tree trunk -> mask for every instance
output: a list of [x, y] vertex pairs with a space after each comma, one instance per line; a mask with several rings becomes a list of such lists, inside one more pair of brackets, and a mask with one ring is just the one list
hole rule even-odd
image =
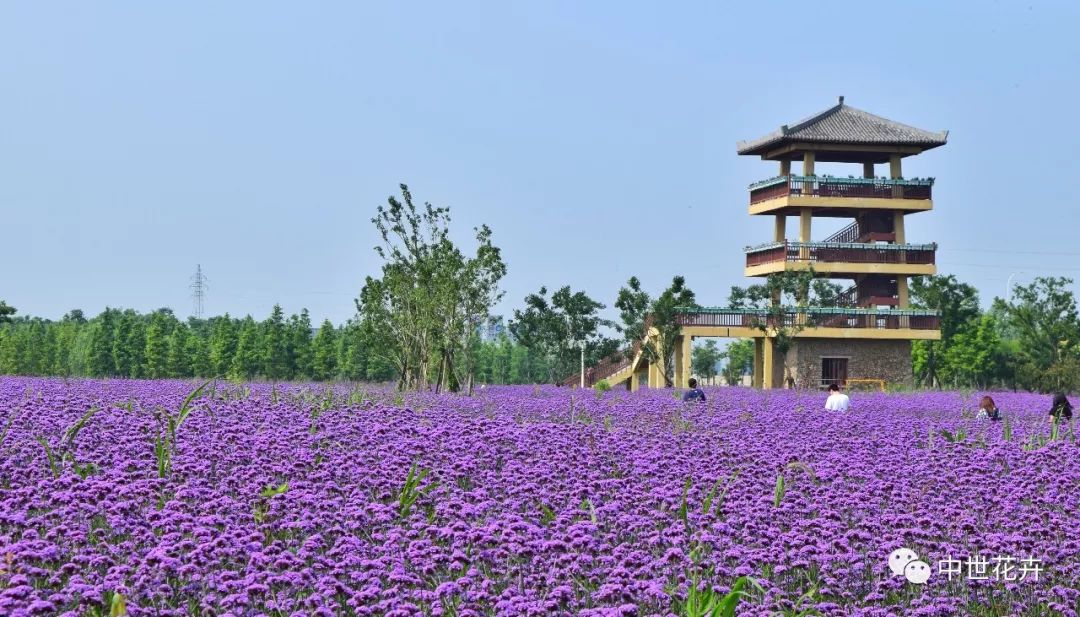
[[435, 392], [437, 395], [441, 391], [447, 363], [446, 358], [445, 352], [441, 354], [441, 358], [439, 366], [439, 369], [435, 383]]

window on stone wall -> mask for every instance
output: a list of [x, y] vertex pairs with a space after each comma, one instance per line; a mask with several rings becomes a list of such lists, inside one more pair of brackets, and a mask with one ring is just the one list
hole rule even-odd
[[821, 383], [822, 387], [826, 387], [834, 383], [839, 386], [843, 387], [848, 379], [848, 358], [827, 357], [823, 357], [822, 362]]

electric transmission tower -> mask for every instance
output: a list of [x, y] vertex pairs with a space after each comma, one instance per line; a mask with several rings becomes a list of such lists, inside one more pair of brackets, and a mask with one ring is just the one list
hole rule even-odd
[[192, 289], [193, 311], [193, 316], [200, 320], [203, 316], [204, 302], [206, 291], [208, 287], [207, 279], [203, 274], [201, 270], [201, 264], [199, 264], [195, 273], [192, 277], [190, 287]]

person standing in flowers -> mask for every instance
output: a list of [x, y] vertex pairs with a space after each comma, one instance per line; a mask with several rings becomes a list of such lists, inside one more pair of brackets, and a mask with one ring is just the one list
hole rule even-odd
[[1066, 396], [1063, 392], [1059, 392], [1054, 395], [1049, 416], [1050, 423], [1057, 421], [1067, 422], [1072, 419], [1072, 406]]
[[828, 386], [829, 395], [825, 404], [826, 411], [838, 411], [842, 412], [847, 411], [850, 407], [850, 400], [848, 396], [840, 392], [839, 386], [835, 382]]
[[983, 396], [980, 402], [979, 409], [976, 418], [979, 419], [988, 419], [992, 421], [996, 421], [1001, 419], [1000, 412], [993, 400], [990, 396]]
[[694, 401], [700, 401], [704, 402], [706, 398], [705, 394], [702, 389], [698, 388], [698, 381], [694, 378], [689, 378], [689, 384], [690, 390], [685, 393], [682, 400], [685, 402]]

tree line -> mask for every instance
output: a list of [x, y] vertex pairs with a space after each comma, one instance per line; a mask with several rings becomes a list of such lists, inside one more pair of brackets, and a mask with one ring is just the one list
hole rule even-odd
[[[286, 318], [280, 306], [275, 306], [270, 316], [260, 322], [249, 316], [237, 318], [226, 315], [200, 319], [180, 319], [167, 307], [148, 313], [110, 308], [88, 319], [82, 310], [72, 310], [59, 320], [15, 315], [13, 310], [0, 319], [0, 374], [108, 378], [226, 378], [240, 380], [310, 380], [389, 381], [397, 378], [395, 367], [381, 359], [356, 319], [338, 327], [328, 320], [313, 330], [307, 310]], [[480, 340], [473, 350], [477, 379], [484, 383], [502, 384], [531, 383], [545, 380], [549, 370], [544, 361], [504, 333]]]
[[[618, 321], [601, 316], [607, 305], [567, 286], [530, 293], [505, 326], [491, 309], [503, 296], [498, 286], [508, 270], [489, 227], [475, 227], [471, 252], [451, 241], [449, 208], [415, 204], [406, 184], [371, 219], [382, 241], [374, 249], [382, 263], [379, 273], [366, 278], [355, 303], [356, 316], [340, 327], [325, 320], [316, 331], [306, 310], [286, 317], [279, 305], [263, 321], [228, 316], [180, 320], [167, 307], [147, 314], [111, 308], [90, 319], [75, 309], [58, 321], [22, 316], [0, 299], [0, 374], [143, 378], [227, 377], [240, 380], [395, 380], [400, 389], [472, 390], [475, 383], [558, 383], [578, 373], [582, 359], [589, 367], [607, 359], [641, 353], [648, 362], [659, 366], [669, 387], [672, 383], [678, 310], [697, 306], [695, 294], [680, 275], [656, 296], [647, 292], [640, 280], [632, 276], [614, 298]], [[996, 298], [988, 310], [981, 310], [976, 288], [949, 275], [912, 278], [912, 306], [940, 311], [941, 341], [915, 341], [911, 361], [918, 384], [929, 387], [998, 387], [1040, 390], [1080, 388], [1080, 321], [1070, 279], [1046, 277], [1013, 288], [1008, 299]], [[843, 288], [808, 271], [770, 275], [762, 284], [731, 288], [729, 306], [755, 309], [763, 316], [761, 326], [777, 337], [777, 350], [782, 354], [801, 326], [773, 328], [789, 305], [838, 306]], [[717, 378], [719, 363], [727, 361], [720, 374], [727, 383], [738, 383], [753, 360], [753, 341], [739, 340], [722, 349], [707, 340], [693, 349], [692, 368], [699, 377]]]

